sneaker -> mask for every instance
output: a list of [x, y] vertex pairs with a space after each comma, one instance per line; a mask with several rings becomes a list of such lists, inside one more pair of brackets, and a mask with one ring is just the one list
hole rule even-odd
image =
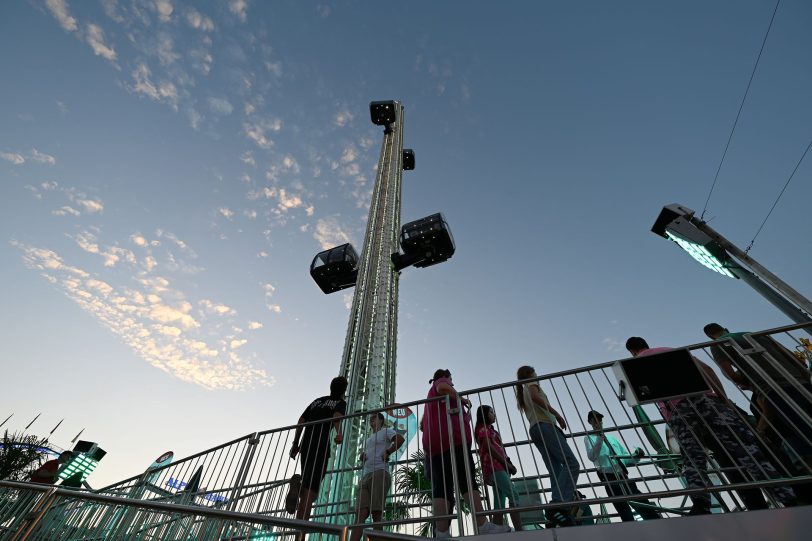
[[576, 525], [575, 520], [569, 515], [560, 510], [547, 511], [547, 519], [550, 523], [548, 527], [568, 527]]
[[290, 514], [295, 514], [298, 505], [300, 489], [301, 489], [301, 475], [297, 474], [294, 474], [289, 481], [290, 484], [288, 493], [285, 500], [285, 511]]
[[442, 531], [436, 528], [434, 537], [437, 538], [450, 538], [452, 537], [450, 531], [451, 530]]
[[511, 531], [511, 528], [507, 525], [498, 525], [487, 520], [483, 525], [479, 526], [478, 531], [479, 534], [486, 534], [507, 533]]
[[694, 504], [688, 512], [686, 516], [706, 515], [712, 513], [707, 505], [698, 504]]

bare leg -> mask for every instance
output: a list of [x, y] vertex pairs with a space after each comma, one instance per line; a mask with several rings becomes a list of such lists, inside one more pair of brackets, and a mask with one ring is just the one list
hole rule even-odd
[[[382, 520], [382, 515], [383, 515], [382, 511], [373, 511], [372, 514], [373, 522], [381, 522]], [[384, 528], [383, 527], [379, 525], [380, 526], [374, 526], [374, 529], [378, 530], [382, 530]]]
[[364, 529], [363, 525], [369, 515], [369, 508], [365, 507], [359, 509], [356, 520], [356, 526], [352, 530], [350, 541], [360, 541]]
[[[447, 500], [440, 498], [435, 498], [432, 500], [433, 516], [444, 515], [448, 513], [449, 504]], [[448, 532], [450, 525], [450, 521], [447, 519], [438, 519], [435, 523], [435, 529], [439, 531]]]
[[476, 514], [476, 521], [478, 526], [482, 526], [487, 520], [485, 516], [480, 514], [483, 510], [481, 496], [478, 490], [474, 490], [470, 492], [463, 495], [463, 497], [467, 499], [471, 507]]

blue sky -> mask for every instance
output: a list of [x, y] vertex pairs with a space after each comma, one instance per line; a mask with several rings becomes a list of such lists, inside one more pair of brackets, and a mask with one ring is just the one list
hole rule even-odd
[[[316, 251], [351, 240], [360, 250], [382, 132], [368, 121], [369, 100], [400, 99], [406, 107], [405, 142], [416, 151], [417, 169], [404, 175], [403, 221], [443, 210], [454, 232], [458, 253], [445, 265], [404, 271], [401, 282], [398, 399], [419, 399], [434, 368], [467, 369], [455, 382], [462, 388], [509, 381], [520, 364], [531, 363], [542, 373], [624, 357], [622, 343], [630, 334], [648, 337], [653, 346], [701, 342], [703, 324], [716, 319], [735, 329], [759, 329], [789, 322], [745, 285], [707, 272], [672, 244], [648, 232], [661, 207], [676, 201], [701, 211], [772, 12], [773, 2], [457, 3], [180, 2], [175, 0], [5, 1], [0, 8], [0, 239], [2, 415], [16, 414], [7, 426], [20, 428], [42, 411], [32, 430], [46, 433], [65, 416], [54, 442], [65, 443], [81, 429], [110, 452], [92, 479], [98, 484], [136, 473], [169, 448], [181, 456], [250, 432], [293, 422], [310, 398], [322, 394], [338, 368], [347, 320], [347, 294], [323, 295], [307, 274]], [[706, 217], [734, 242], [746, 247], [812, 136], [811, 6], [801, 0], [782, 1]], [[809, 232], [812, 162], [802, 166], [750, 254], [809, 296]]]

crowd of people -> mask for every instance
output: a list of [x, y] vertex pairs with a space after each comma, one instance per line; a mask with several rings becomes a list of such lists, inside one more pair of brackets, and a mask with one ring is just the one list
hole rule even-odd
[[[812, 472], [812, 437], [807, 420], [812, 416], [810, 371], [772, 337], [760, 336], [749, 342], [747, 333], [732, 333], [714, 322], [703, 329], [713, 342], [710, 354], [725, 376], [739, 388], [752, 392], [750, 408], [757, 423], [748, 423], [746, 414], [728, 398], [721, 380], [710, 366], [694, 357], [694, 362], [708, 384], [708, 392], [655, 402], [681, 453], [681, 475], [687, 488], [705, 489], [713, 484], [708, 475], [709, 450], [731, 484], [783, 479]], [[483, 403], [471, 418], [472, 401], [456, 392], [450, 370], [438, 369], [433, 375], [420, 425], [425, 473], [431, 484], [434, 538], [450, 537], [450, 517], [458, 494], [472, 511], [479, 533], [508, 533], [507, 514], [516, 531], [524, 529], [520, 512], [510, 510], [521, 506], [510, 476], [518, 473], [496, 428], [496, 409]], [[583, 468], [568, 442], [567, 421], [544, 394], [534, 367], [522, 365], [516, 372], [515, 395], [518, 409], [526, 419], [528, 434], [550, 477], [550, 497], [545, 520], [552, 527], [574, 526], [577, 522], [573, 512], [580, 497], [576, 487]], [[343, 438], [340, 419], [346, 414], [346, 378], [338, 377], [331, 382], [331, 394], [314, 400], [299, 418], [299, 424], [323, 421], [297, 428], [290, 455], [293, 459], [301, 452], [301, 473], [292, 477], [285, 507], [299, 519], [307, 520], [327, 467], [331, 440], [339, 445]], [[661, 510], [650, 502], [630, 478], [628, 470], [646, 456], [640, 448], [630, 453], [619, 440], [604, 430], [602, 413], [591, 409], [584, 420], [591, 428], [584, 437], [585, 452], [608, 496], [624, 497], [611, 501], [621, 521], [635, 521], [635, 512], [642, 520], [661, 519]], [[405, 443], [403, 436], [385, 425], [385, 416], [375, 412], [368, 419], [371, 432], [360, 457], [362, 469], [358, 491], [356, 524], [362, 524], [370, 517], [379, 524], [392, 481], [389, 458]], [[783, 506], [812, 503], [808, 484], [773, 483], [760, 488], [744, 488], [736, 491], [747, 510], [768, 508], [764, 493]], [[652, 348], [642, 337], [630, 337], [625, 346], [632, 357], [655, 357], [671, 348]], [[482, 478], [493, 494], [489, 521], [470, 451], [476, 443]], [[690, 516], [711, 512], [711, 498], [706, 490], [691, 494]], [[360, 540], [362, 528], [353, 529], [352, 541]]]

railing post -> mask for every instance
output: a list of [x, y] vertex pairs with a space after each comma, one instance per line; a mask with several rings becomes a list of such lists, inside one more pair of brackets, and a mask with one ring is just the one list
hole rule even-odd
[[243, 461], [238, 472], [236, 482], [229, 498], [229, 503], [226, 510], [233, 511], [238, 501], [239, 496], [246, 479], [260, 440], [256, 431], [248, 437], [247, 448]]
[[32, 510], [27, 513], [27, 518], [32, 514], [36, 513], [36, 515], [30, 522], [21, 532], [17, 532], [9, 541], [25, 541], [30, 535], [42, 519], [45, 514], [53, 504], [56, 499], [56, 493], [58, 489], [54, 486], [46, 492], [40, 501]]

